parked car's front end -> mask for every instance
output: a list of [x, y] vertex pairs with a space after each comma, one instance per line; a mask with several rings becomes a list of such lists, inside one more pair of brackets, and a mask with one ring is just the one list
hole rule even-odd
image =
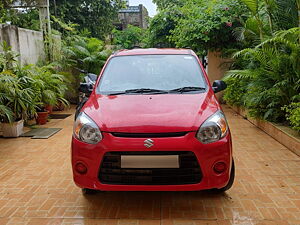
[[[234, 174], [230, 133], [227, 122], [212, 89], [209, 85], [208, 79], [195, 54], [188, 50], [151, 50], [150, 54], [145, 50], [133, 50], [115, 55], [109, 59], [92, 93], [76, 118], [72, 142], [72, 161], [74, 180], [77, 185], [84, 189], [112, 191], [186, 191], [212, 189], [227, 190], [232, 185]], [[167, 73], [172, 75], [163, 75]]]

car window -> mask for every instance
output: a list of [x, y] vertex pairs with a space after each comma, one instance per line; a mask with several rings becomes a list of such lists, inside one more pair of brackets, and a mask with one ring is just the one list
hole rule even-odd
[[206, 87], [206, 83], [201, 69], [195, 57], [191, 55], [136, 55], [134, 56], [119, 56], [111, 58], [101, 78], [99, 85], [97, 89], [98, 93], [106, 94], [108, 93], [128, 90], [133, 89], [145, 88], [163, 90], [167, 91], [170, 90], [183, 87]]

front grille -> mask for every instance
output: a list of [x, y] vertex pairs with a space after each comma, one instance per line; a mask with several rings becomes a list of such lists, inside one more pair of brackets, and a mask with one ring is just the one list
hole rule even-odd
[[[99, 174], [99, 178], [100, 182], [104, 184], [127, 185], [172, 185], [195, 184], [200, 182], [202, 178], [201, 170], [196, 157], [193, 152], [178, 151], [168, 151], [164, 152], [158, 151], [160, 152], [112, 152], [106, 153], [102, 161]], [[179, 168], [153, 168], [149, 169], [141, 168], [121, 168], [121, 155], [179, 155]]]
[[156, 138], [173, 137], [180, 137], [184, 136], [189, 132], [179, 132], [161, 133], [126, 133], [116, 132], [112, 132], [111, 134], [116, 137], [131, 138]]

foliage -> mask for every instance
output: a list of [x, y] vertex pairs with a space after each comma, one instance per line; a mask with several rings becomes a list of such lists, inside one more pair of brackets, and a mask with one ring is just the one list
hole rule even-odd
[[[282, 107], [290, 104], [294, 101], [299, 101], [300, 85], [300, 54], [299, 37], [300, 33], [299, 28], [293, 28], [289, 30], [277, 32], [274, 37], [270, 38], [253, 48], [248, 48], [236, 53], [234, 57], [244, 61], [244, 65], [242, 70], [230, 70], [226, 78], [233, 78], [247, 83], [246, 87], [246, 91], [241, 98], [245, 101], [245, 107], [249, 109], [250, 115], [266, 119], [272, 121], [280, 122], [285, 120], [285, 113]], [[232, 93], [226, 92], [227, 98], [228, 100]]]
[[283, 107], [283, 110], [285, 110], [287, 119], [290, 123], [293, 129], [294, 129], [299, 132], [300, 132], [300, 102], [294, 102], [287, 106]]
[[33, 8], [28, 9], [23, 9], [23, 10], [11, 8], [12, 5], [16, 3], [16, 4], [24, 6], [32, 6], [36, 5], [36, 1], [34, 0], [1, 0], [0, 5], [0, 23], [10, 22], [13, 25], [24, 28], [35, 30], [39, 30], [39, 14], [37, 9]]
[[178, 21], [182, 14], [180, 9], [186, 4], [187, 0], [153, 0], [153, 2], [157, 4], [159, 11], [150, 21], [148, 32], [148, 36], [147, 45], [149, 47], [161, 47], [165, 48], [172, 47], [176, 47], [176, 45], [172, 39], [171, 40], [172, 35], [171, 31], [175, 29]]
[[30, 65], [22, 67], [17, 66], [15, 57], [17, 56], [10, 48], [3, 44], [5, 51], [0, 54], [2, 64], [0, 74], [0, 122], [11, 122], [22, 119], [26, 120], [30, 118], [33, 118], [37, 110], [43, 109], [45, 105], [54, 105], [60, 102], [66, 105], [69, 103], [64, 99], [64, 95], [67, 88], [66, 85], [67, 81], [63, 75], [57, 74], [55, 64], [51, 64], [41, 67]]
[[183, 6], [185, 4], [186, 0], [153, 0], [153, 1], [157, 6], [159, 10], [162, 10], [170, 7], [177, 6]]
[[142, 44], [144, 37], [144, 30], [139, 27], [130, 25], [128, 25], [128, 27], [124, 30], [120, 31], [115, 29], [113, 31], [114, 42], [113, 43], [121, 47], [122, 48], [129, 49], [139, 45]]
[[22, 119], [26, 119], [34, 115], [35, 111], [35, 106], [34, 102], [35, 94], [31, 86], [34, 81], [28, 77], [18, 76], [11, 71], [4, 71], [0, 73], [0, 104], [4, 110], [1, 117], [0, 117], [2, 122], [11, 122], [16, 121]]
[[13, 121], [13, 113], [10, 108], [4, 105], [0, 105], [0, 121], [6, 121], [10, 123], [14, 122]]
[[175, 42], [177, 47], [190, 47], [200, 53], [205, 51], [208, 49], [222, 49], [238, 45], [232, 35], [232, 32], [235, 27], [240, 26], [240, 20], [243, 20], [243, 17], [246, 17], [245, 13], [247, 13], [246, 8], [241, 5], [237, 0], [209, 1], [199, 1], [193, 0], [184, 5], [180, 10], [182, 15], [177, 21], [177, 25], [175, 29], [171, 31], [172, 35], [170, 38]]
[[5, 42], [0, 43], [0, 46], [2, 50], [2, 53], [0, 55], [0, 72], [4, 70], [10, 70], [15, 66], [17, 61], [16, 58], [16, 57], [20, 56], [18, 54], [11, 50], [11, 47], [7, 45], [8, 44], [4, 41]]
[[241, 26], [242, 21], [247, 18], [248, 14], [246, 6], [240, 4], [238, 0], [225, 0], [219, 1], [215, 0], [211, 1], [198, 0], [180, 1], [175, 0], [173, 1], [157, 1], [158, 7], [162, 10], [151, 20], [149, 29], [150, 37], [150, 45], [155, 46], [154, 45], [172, 47], [189, 47], [201, 54], [205, 52], [209, 49], [218, 49], [218, 50], [231, 47], [237, 47], [239, 44], [233, 36], [232, 31], [237, 27]]
[[66, 86], [67, 81], [63, 75], [56, 73], [55, 68], [51, 63], [50, 65], [39, 67], [33, 65], [29, 65], [22, 68], [18, 73], [22, 76], [29, 77], [35, 81], [31, 87], [34, 90], [36, 107], [39, 110], [43, 110], [46, 105], [50, 105], [54, 106], [60, 102], [66, 105], [69, 103], [64, 99], [64, 95], [67, 88], [67, 84]]
[[148, 39], [147, 44], [151, 47], [175, 47], [175, 43], [171, 40], [168, 38], [171, 36], [171, 32], [176, 26], [176, 18], [180, 15], [178, 11], [174, 5], [172, 8], [168, 8], [164, 10], [161, 10], [150, 22], [150, 24], [148, 34]]
[[68, 22], [79, 25], [78, 29], [81, 30], [86, 29], [90, 31], [93, 37], [103, 39], [110, 33], [113, 28], [113, 20], [116, 18], [118, 9], [124, 4], [122, 0], [96, 0], [98, 1], [90, 0], [57, 0], [55, 1], [50, 1], [50, 13], [64, 22], [68, 23]]
[[275, 6], [272, 13], [272, 17], [274, 22], [274, 29], [277, 30], [285, 30], [290, 29], [290, 28], [299, 26], [300, 19], [298, 13], [299, 10], [300, 12], [300, 0], [274, 0], [276, 4], [276, 8]]
[[[262, 1], [252, 0], [238, 0], [242, 3], [247, 6], [251, 14], [242, 25], [241, 27], [237, 27], [234, 31], [234, 35], [238, 40], [242, 41], [246, 40], [251, 43], [256, 44], [260, 41], [264, 41], [272, 36], [276, 30], [289, 29], [298, 26], [299, 22], [297, 5], [297, 1], [299, 2], [299, 0], [267, 0]], [[249, 43], [246, 44], [249, 46]]]
[[83, 37], [76, 35], [74, 35], [67, 38], [64, 44], [63, 50], [65, 57], [65, 62], [70, 66], [74, 66], [80, 71], [84, 70], [85, 71], [96, 74], [99, 74], [106, 60], [112, 52], [105, 49], [104, 43], [100, 40], [96, 38], [91, 38]]
[[57, 32], [63, 36], [64, 37], [71, 35], [75, 35], [77, 32], [76, 28], [80, 25], [72, 23], [70, 21], [66, 23], [64, 22], [60, 19], [52, 15], [51, 18], [53, 22], [53, 27], [54, 27], [60, 31], [55, 30], [55, 32]]
[[242, 106], [248, 109], [250, 116], [262, 118], [274, 122], [282, 122], [289, 121], [293, 128], [299, 131], [300, 71], [300, 29], [300, 20], [298, 13], [300, 10], [300, 0], [265, 0], [261, 1], [253, 0], [238, 0], [247, 7], [251, 15], [243, 22], [241, 26], [234, 29], [233, 34], [237, 40], [241, 42], [246, 48], [236, 53], [234, 57], [236, 61], [233, 65], [233, 70], [229, 71], [225, 79], [228, 84], [228, 88], [225, 92], [224, 98], [230, 104]]
[[244, 97], [247, 90], [246, 89], [248, 82], [246, 79], [241, 79], [233, 77], [228, 77], [224, 79], [227, 85], [226, 91], [225, 92], [223, 98], [228, 104], [238, 106], [244, 106]]
[[40, 29], [39, 13], [37, 9], [21, 10], [11, 9], [7, 9], [5, 15], [2, 16], [3, 23], [5, 21], [10, 21], [12, 25], [15, 25], [19, 27], [34, 30], [39, 31]]

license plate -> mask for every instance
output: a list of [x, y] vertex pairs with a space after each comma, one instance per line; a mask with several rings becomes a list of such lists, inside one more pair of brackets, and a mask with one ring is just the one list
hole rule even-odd
[[142, 169], [143, 168], [179, 168], [179, 159], [178, 155], [174, 155], [156, 156], [136, 156], [122, 155], [121, 158], [121, 168], [138, 168]]

